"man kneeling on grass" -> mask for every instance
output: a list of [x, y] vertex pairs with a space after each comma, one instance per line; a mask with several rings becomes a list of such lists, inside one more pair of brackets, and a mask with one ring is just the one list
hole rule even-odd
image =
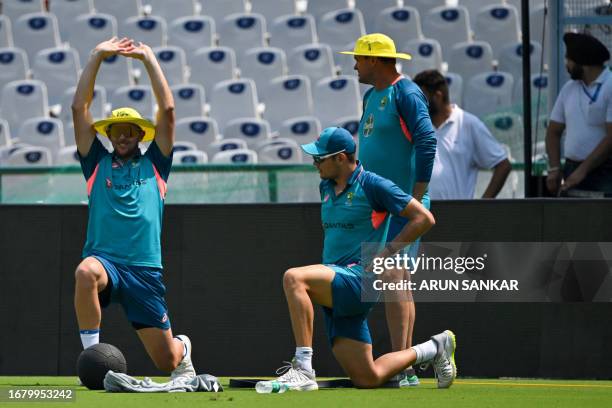
[[[363, 388], [374, 388], [382, 385], [395, 375], [411, 365], [433, 362], [439, 388], [449, 388], [457, 374], [454, 359], [455, 335], [449, 330], [433, 336], [431, 340], [402, 351], [388, 353], [374, 360], [367, 317], [375, 302], [363, 301], [362, 296], [369, 268], [364, 268], [361, 251], [361, 243], [382, 243], [375, 257], [391, 257], [408, 243], [416, 240], [434, 225], [434, 217], [425, 207], [390, 181], [365, 170], [355, 158], [356, 145], [350, 133], [342, 128], [332, 127], [324, 130], [316, 142], [302, 145], [303, 151], [312, 156], [321, 178], [320, 190], [322, 202], [321, 212], [324, 234], [323, 264], [293, 268], [286, 271], [283, 280], [284, 291], [287, 299], [296, 346], [295, 357], [285, 373], [275, 380], [286, 385], [291, 390], [309, 391], [319, 389], [312, 366], [313, 305], [318, 304], [324, 307], [327, 334], [335, 357], [356, 386]], [[396, 238], [384, 247], [390, 214], [410, 219]]]

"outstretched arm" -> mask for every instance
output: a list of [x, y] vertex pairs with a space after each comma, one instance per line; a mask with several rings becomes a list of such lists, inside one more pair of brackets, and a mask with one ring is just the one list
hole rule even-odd
[[71, 108], [72, 110], [76, 145], [81, 156], [87, 156], [95, 136], [95, 132], [93, 128], [93, 119], [89, 109], [93, 99], [94, 89], [96, 77], [101, 64], [104, 59], [117, 54], [126, 49], [132, 42], [126, 38], [119, 40], [116, 36], [99, 44], [92, 50], [89, 60], [84, 68], [77, 85]]
[[174, 146], [175, 107], [172, 93], [165, 77], [153, 51], [148, 45], [141, 43], [133, 43], [129, 48], [121, 53], [121, 55], [137, 59], [143, 62], [151, 83], [158, 107], [156, 122], [156, 133], [155, 140], [162, 153], [166, 156], [170, 155]]

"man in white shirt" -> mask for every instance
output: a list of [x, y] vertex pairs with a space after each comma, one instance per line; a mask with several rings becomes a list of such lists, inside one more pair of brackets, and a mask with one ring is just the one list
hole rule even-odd
[[[611, 58], [608, 49], [596, 38], [586, 34], [567, 33], [563, 36], [566, 47], [566, 67], [571, 79], [561, 89], [550, 117], [546, 138], [546, 145], [549, 162], [547, 181], [547, 188], [553, 195], [562, 193], [572, 196], [580, 196], [580, 192], [589, 192], [612, 193], [612, 72], [603, 64]], [[561, 168], [560, 140], [564, 131], [566, 135], [564, 145], [565, 165]]]
[[494, 198], [502, 188], [511, 169], [506, 150], [492, 135], [483, 123], [475, 116], [463, 110], [459, 106], [450, 103], [448, 85], [444, 76], [436, 70], [427, 70], [418, 74], [413, 80], [421, 88], [428, 99], [431, 119], [436, 130], [437, 148], [431, 180], [429, 184], [429, 192], [432, 199], [470, 199], [474, 198], [478, 169], [493, 169], [493, 174], [482, 198]]

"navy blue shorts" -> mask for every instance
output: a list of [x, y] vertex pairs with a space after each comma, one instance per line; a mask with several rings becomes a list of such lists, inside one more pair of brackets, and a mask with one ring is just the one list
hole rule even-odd
[[358, 341], [371, 344], [372, 340], [367, 322], [367, 317], [370, 311], [376, 302], [362, 302], [361, 296], [362, 274], [362, 267], [358, 265], [344, 267], [336, 265], [324, 265], [335, 271], [335, 275], [332, 284], [332, 294], [333, 308], [323, 307], [324, 311], [327, 335], [332, 348], [335, 337], [343, 337], [352, 339]]
[[157, 268], [137, 266], [129, 266], [110, 261], [100, 256], [92, 256], [101, 262], [109, 278], [109, 285], [99, 295], [101, 307], [106, 307], [111, 303], [118, 303], [123, 307], [128, 319], [135, 329], [154, 327], [166, 330], [170, 328], [167, 305], [164, 297], [166, 290], [162, 280], [161, 269]]

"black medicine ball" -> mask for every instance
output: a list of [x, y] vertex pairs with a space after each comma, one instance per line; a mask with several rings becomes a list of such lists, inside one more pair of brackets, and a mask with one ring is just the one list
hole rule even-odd
[[99, 390], [104, 389], [103, 382], [105, 376], [108, 370], [123, 373], [127, 373], [127, 366], [125, 358], [119, 349], [110, 344], [103, 343], [99, 343], [88, 348], [82, 351], [79, 356], [77, 362], [77, 373], [83, 385], [92, 390]]

